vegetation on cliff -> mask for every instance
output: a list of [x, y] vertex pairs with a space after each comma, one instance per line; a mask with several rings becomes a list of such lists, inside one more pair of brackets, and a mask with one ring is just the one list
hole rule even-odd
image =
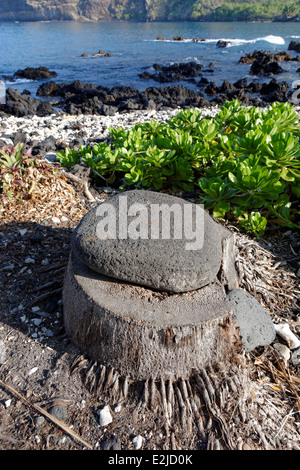
[[289, 0], [285, 1], [273, 0], [182, 0], [92, 0], [39, 0], [2, 0], [0, 7], [0, 20], [17, 21], [56, 20], [91, 20], [95, 21], [108, 20], [164, 21], [259, 21], [273, 20], [277, 21], [300, 20], [300, 0]]

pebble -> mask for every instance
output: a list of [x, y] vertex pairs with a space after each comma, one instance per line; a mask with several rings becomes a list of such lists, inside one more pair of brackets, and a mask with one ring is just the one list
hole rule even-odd
[[34, 308], [33, 306], [31, 310], [34, 314], [35, 313], [39, 311], [40, 311], [40, 307], [36, 306], [34, 306]]
[[[8, 146], [13, 144], [13, 136], [20, 131], [26, 136], [26, 141], [30, 143], [37, 140], [42, 142], [50, 135], [60, 142], [65, 141], [67, 145], [71, 143], [78, 138], [76, 127], [84, 128], [86, 135], [85, 146], [91, 141], [107, 138], [109, 134], [109, 127], [117, 128], [122, 126], [124, 129], [128, 129], [138, 123], [148, 122], [152, 119], [157, 120], [162, 122], [166, 122], [181, 110], [181, 108], [157, 111], [153, 110], [147, 111], [138, 110], [131, 113], [117, 113], [113, 116], [93, 115], [69, 115], [61, 116], [41, 117], [36, 116], [24, 117], [7, 116], [0, 118], [0, 139], [4, 141]], [[202, 116], [214, 117], [219, 111], [219, 107], [216, 106], [208, 108], [201, 108]], [[49, 151], [44, 153], [48, 155], [48, 159], [54, 158]], [[300, 107], [296, 105], [296, 111], [300, 113]]]
[[121, 450], [121, 442], [118, 436], [114, 435], [112, 437], [104, 440], [101, 444], [101, 449], [104, 450]]
[[296, 366], [300, 365], [300, 347], [296, 349], [292, 352], [292, 362], [294, 366]]
[[139, 436], [134, 437], [132, 441], [132, 442], [137, 450], [141, 448], [143, 443], [143, 437], [141, 435], [137, 435]]
[[[30, 116], [30, 118], [26, 117], [19, 117], [11, 116], [0, 118], [0, 139], [7, 145], [13, 145], [13, 141], [12, 137], [19, 131], [24, 134], [24, 138], [30, 144], [35, 141], [43, 142], [50, 134], [57, 141], [64, 142], [68, 145], [78, 138], [78, 131], [74, 128], [74, 124], [79, 125], [85, 129], [86, 136], [84, 142], [85, 145], [100, 139], [104, 139], [108, 137], [110, 127], [117, 128], [122, 126], [125, 130], [131, 128], [136, 124], [150, 121], [151, 119], [166, 122], [180, 111], [180, 107], [178, 109], [158, 111], [138, 111], [130, 113], [117, 113], [113, 116], [91, 115], [79, 115], [52, 116], [50, 121], [47, 117]], [[219, 106], [201, 110], [203, 116], [215, 116], [219, 110]], [[54, 153], [46, 151], [44, 156], [49, 161], [54, 161]], [[4, 124], [6, 126], [5, 130], [1, 128]]]
[[35, 262], [36, 261], [32, 258], [28, 257], [25, 259], [25, 263], [28, 264], [34, 264]]
[[4, 405], [6, 409], [11, 405], [11, 401], [13, 400], [10, 399], [8, 399], [4, 401]]
[[285, 361], [289, 361], [291, 354], [290, 349], [285, 345], [281, 343], [274, 343], [273, 346], [274, 348], [278, 353]]
[[49, 414], [57, 419], [61, 421], [66, 421], [68, 417], [68, 411], [66, 406], [58, 405], [53, 405], [48, 411]]
[[33, 367], [33, 368], [29, 370], [28, 375], [29, 376], [30, 376], [35, 373], [38, 369], [38, 367]]
[[53, 223], [58, 224], [62, 223], [61, 222], [61, 220], [57, 217], [53, 216], [55, 217], [51, 217], [53, 218], [51, 219]]
[[0, 338], [0, 364], [4, 364], [4, 363], [6, 360], [6, 349], [4, 341]]
[[54, 334], [52, 330], [48, 329], [45, 327], [43, 327], [42, 330], [43, 334], [48, 337], [52, 337]]
[[45, 422], [45, 418], [42, 416], [37, 416], [35, 419], [35, 424], [38, 428], [39, 427]]
[[1, 268], [0, 271], [0, 272], [3, 271], [10, 271], [14, 270], [14, 265], [12, 264], [8, 265], [7, 265]]
[[274, 325], [276, 333], [287, 342], [291, 350], [292, 349], [296, 349], [300, 347], [300, 341], [296, 335], [291, 331], [289, 326], [286, 322], [285, 324], [276, 324]]
[[99, 422], [100, 426], [108, 426], [112, 421], [113, 420], [112, 415], [111, 415], [109, 406], [105, 405], [102, 409], [98, 411], [99, 417]]

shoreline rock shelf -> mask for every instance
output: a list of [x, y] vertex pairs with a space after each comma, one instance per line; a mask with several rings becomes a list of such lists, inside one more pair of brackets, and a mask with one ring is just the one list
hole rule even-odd
[[[65, 113], [71, 115], [88, 114], [113, 115], [117, 113], [126, 113], [141, 110], [145, 111], [197, 107], [210, 107], [223, 104], [236, 98], [245, 106], [266, 106], [274, 101], [285, 102], [291, 99], [293, 90], [287, 81], [278, 81], [273, 76], [281, 75], [284, 71], [279, 63], [294, 63], [295, 75], [300, 56], [295, 54], [298, 50], [299, 43], [291, 44], [292, 54], [284, 51], [276, 53], [258, 50], [249, 53], [242, 57], [236, 65], [238, 71], [239, 64], [249, 64], [249, 76], [253, 76], [253, 81], [249, 82], [243, 76], [234, 83], [230, 83], [225, 79], [221, 85], [217, 85], [211, 78], [213, 73], [213, 63], [205, 69], [203, 65], [193, 61], [169, 65], [153, 64], [142, 71], [139, 76], [143, 82], [149, 80], [167, 85], [159, 87], [151, 86], [143, 90], [129, 86], [116, 86], [111, 88], [90, 83], [84, 83], [78, 80], [69, 83], [57, 83], [52, 80], [45, 82], [45, 80], [54, 78], [58, 73], [49, 70], [45, 67], [34, 68], [30, 67], [16, 72], [13, 77], [2, 77], [10, 80], [14, 80], [19, 77], [23, 77], [35, 80], [44, 80], [37, 89], [36, 98], [31, 97], [29, 92], [25, 91], [21, 92], [10, 87], [6, 93], [6, 104], [0, 105], [0, 115], [30, 116], [35, 115], [43, 116], [60, 113]], [[96, 55], [105, 57], [110, 55], [101, 50]], [[269, 76], [270, 82], [265, 81]]]
[[[149, 379], [175, 380], [179, 377], [187, 380], [195, 370], [203, 369], [219, 362], [230, 362], [233, 356], [241, 347], [247, 349], [268, 344], [275, 338], [275, 331], [267, 313], [251, 295], [248, 311], [243, 292], [238, 286], [238, 278], [235, 269], [235, 237], [232, 233], [211, 219], [207, 214], [204, 226], [207, 236], [201, 249], [188, 254], [180, 240], [127, 240], [125, 246], [122, 239], [111, 240], [97, 239], [96, 232], [99, 219], [95, 208], [84, 216], [74, 232], [72, 240], [72, 250], [65, 279], [63, 294], [65, 328], [71, 339], [91, 358], [104, 367], [113, 368], [119, 376], [132, 381], [145, 381]], [[176, 197], [144, 190], [135, 190], [114, 196], [108, 200], [114, 208], [124, 194], [129, 198], [129, 202], [144, 205], [148, 203], [172, 206], [180, 201], [179, 208], [186, 204], [195, 206]], [[239, 309], [239, 302], [242, 302], [243, 312], [249, 316], [249, 327], [245, 326], [244, 319], [235, 314], [235, 308]], [[203, 280], [203, 269], [211, 273]], [[227, 295], [227, 291], [236, 293], [232, 299]], [[175, 271], [175, 283], [169, 282]], [[193, 282], [188, 284], [188, 275]], [[255, 336], [256, 328], [261, 332]], [[252, 337], [249, 343], [249, 333]]]

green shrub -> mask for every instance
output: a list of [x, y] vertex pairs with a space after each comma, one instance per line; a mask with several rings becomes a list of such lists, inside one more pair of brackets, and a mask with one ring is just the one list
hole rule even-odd
[[76, 163], [82, 162], [91, 168], [97, 182], [105, 180], [106, 184], [113, 184], [120, 188], [131, 187], [143, 187], [155, 190], [183, 191], [194, 192], [199, 199], [214, 216], [234, 220], [246, 230], [258, 236], [264, 233], [267, 224], [273, 223], [290, 228], [299, 228], [300, 165], [299, 126], [299, 118], [293, 106], [289, 103], [274, 103], [265, 110], [257, 107], [246, 108], [237, 100], [223, 104], [215, 118], [202, 117], [200, 109], [183, 110], [165, 124], [153, 120], [147, 123], [138, 124], [130, 130], [119, 129], [110, 129], [111, 144], [102, 143], [92, 148], [84, 146], [75, 152], [68, 149], [64, 152], [59, 152], [57, 156], [63, 166], [69, 167]]

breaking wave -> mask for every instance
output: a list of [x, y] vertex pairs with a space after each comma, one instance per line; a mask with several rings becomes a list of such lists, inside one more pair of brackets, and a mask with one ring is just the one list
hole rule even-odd
[[[240, 46], [238, 45], [255, 43], [261, 41], [265, 41], [269, 43], [281, 45], [285, 44], [284, 38], [280, 36], [268, 35], [269, 36], [260, 37], [252, 39], [237, 39], [228, 38], [206, 39], [196, 41], [196, 43], [211, 43], [221, 41], [225, 41], [229, 43], [227, 47]], [[168, 42], [185, 43], [194, 41], [194, 39], [188, 38], [184, 38], [183, 40], [165, 39], [163, 40], [155, 39], [155, 41]]]
[[35, 81], [36, 80], [32, 80], [24, 78], [9, 79], [3, 78], [0, 77], [0, 79], [4, 81], [6, 86], [15, 85], [25, 83], [30, 83]]

